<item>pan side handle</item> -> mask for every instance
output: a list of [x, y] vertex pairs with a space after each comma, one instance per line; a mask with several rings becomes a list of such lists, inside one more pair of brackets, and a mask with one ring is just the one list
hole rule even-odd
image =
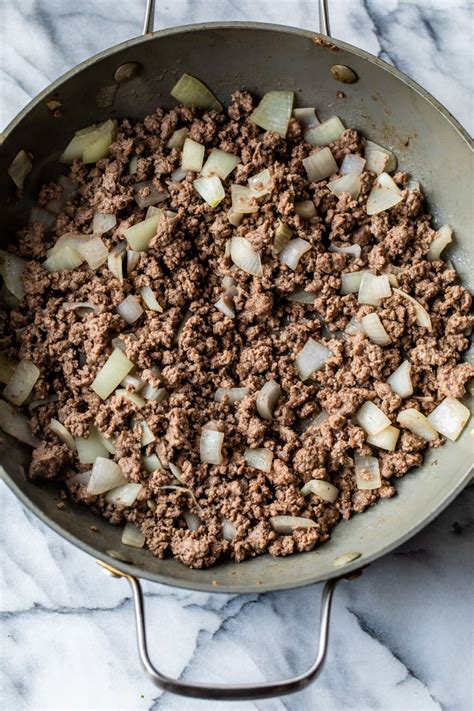
[[[328, 0], [318, 0], [319, 14], [319, 23], [320, 33], [330, 37], [330, 27], [328, 5]], [[144, 35], [153, 32], [155, 9], [155, 0], [146, 0], [146, 5], [143, 32]]]
[[139, 656], [145, 670], [155, 685], [165, 691], [187, 697], [211, 700], [253, 700], [286, 695], [300, 691], [310, 684], [317, 677], [323, 666], [327, 652], [331, 606], [333, 595], [340, 578], [327, 581], [324, 586], [321, 597], [320, 612], [319, 635], [316, 658], [310, 667], [302, 674], [282, 680], [251, 684], [234, 685], [224, 684], [214, 685], [202, 683], [191, 683], [178, 679], [173, 679], [161, 673], [151, 662], [148, 651], [145, 621], [144, 598], [139, 579], [100, 561], [96, 561], [113, 577], [122, 577], [127, 579], [131, 588], [134, 605]]

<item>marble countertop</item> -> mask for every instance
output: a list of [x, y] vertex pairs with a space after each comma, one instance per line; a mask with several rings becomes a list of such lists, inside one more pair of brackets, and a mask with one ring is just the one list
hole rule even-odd
[[[408, 543], [368, 568], [360, 579], [342, 585], [336, 594], [328, 660], [320, 677], [307, 691], [282, 699], [226, 704], [186, 700], [161, 692], [147, 680], [137, 658], [130, 596], [127, 583], [106, 578], [91, 559], [43, 526], [0, 482], [1, 635], [0, 706], [7, 711], [50, 709], [188, 711], [232, 709], [238, 711], [310, 711], [446, 709], [468, 711], [474, 704], [469, 670], [472, 666], [472, 544], [474, 487], [468, 488], [439, 518]], [[321, 586], [265, 595], [226, 596], [187, 592], [157, 585], [145, 584], [153, 657], [165, 673], [189, 679], [240, 682], [275, 678], [302, 670], [309, 663], [313, 642]], [[469, 66], [472, 21], [469, 0], [332, 0], [332, 34], [392, 62], [434, 93], [472, 133], [474, 118]], [[2, 127], [41, 89], [76, 63], [106, 47], [139, 34], [145, 0], [0, 0], [0, 123]], [[317, 28], [316, 0], [163, 0], [157, 4], [156, 28], [207, 20], [257, 20]]]

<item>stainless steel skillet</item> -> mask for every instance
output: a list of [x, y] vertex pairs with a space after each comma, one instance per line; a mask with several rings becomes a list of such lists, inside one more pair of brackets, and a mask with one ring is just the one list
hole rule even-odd
[[[148, 3], [144, 36], [116, 46], [79, 65], [41, 93], [5, 130], [0, 148], [0, 206], [4, 242], [25, 222], [42, 183], [59, 175], [58, 157], [74, 130], [94, 121], [116, 116], [139, 119], [159, 105], [172, 107], [169, 91], [182, 71], [189, 71], [206, 81], [224, 104], [236, 88], [245, 88], [258, 95], [275, 88], [295, 89], [299, 106], [316, 105], [322, 119], [337, 113], [350, 125], [395, 151], [402, 168], [412, 172], [422, 184], [439, 223], [449, 222], [455, 231], [456, 245], [450, 256], [467, 284], [472, 276], [474, 253], [471, 235], [472, 220], [470, 182], [472, 167], [472, 146], [466, 133], [442, 106], [407, 77], [373, 56], [329, 37], [325, 3], [321, 1], [324, 34], [264, 24], [234, 23], [197, 25], [151, 33], [153, 2]], [[254, 699], [299, 691], [315, 678], [323, 663], [326, 649], [331, 597], [338, 577], [356, 571], [402, 543], [431, 521], [467, 484], [473, 449], [468, 426], [459, 440], [431, 454], [424, 466], [398, 482], [399, 498], [380, 503], [364, 514], [338, 526], [331, 541], [313, 552], [281, 559], [266, 556], [238, 564], [226, 562], [204, 571], [191, 570], [172, 560], [159, 561], [146, 551], [127, 548], [120, 543], [120, 531], [97, 517], [89, 509], [70, 503], [65, 511], [57, 510], [53, 486], [37, 485], [23, 475], [30, 454], [11, 439], [0, 446], [0, 458], [6, 481], [23, 503], [53, 529], [100, 561], [114, 574], [128, 577], [135, 600], [141, 659], [156, 685], [169, 691], [195, 697], [221, 699]], [[212, 592], [262, 592], [296, 587], [325, 580], [317, 659], [309, 670], [293, 679], [259, 685], [213, 687], [167, 679], [153, 667], [146, 652], [140, 577], [166, 584]], [[16, 202], [6, 171], [20, 148], [34, 154], [34, 169], [26, 183], [25, 197]], [[361, 557], [341, 567], [334, 567], [334, 559], [353, 551]], [[62, 102], [60, 117], [50, 110], [51, 100]], [[357, 79], [352, 83], [341, 83], [340, 78]], [[91, 523], [99, 528], [99, 534], [91, 532]]]

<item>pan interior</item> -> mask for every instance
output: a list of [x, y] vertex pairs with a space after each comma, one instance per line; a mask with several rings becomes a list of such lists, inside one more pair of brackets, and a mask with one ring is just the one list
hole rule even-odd
[[[258, 96], [271, 89], [293, 89], [296, 94], [296, 106], [315, 106], [322, 120], [336, 114], [349, 126], [362, 130], [368, 137], [394, 150], [401, 166], [419, 180], [432, 208], [436, 225], [448, 222], [454, 230], [456, 244], [447, 252], [468, 287], [473, 274], [472, 213], [470, 190], [472, 154], [467, 138], [457, 124], [412, 82], [401, 79], [398, 73], [360, 51], [337, 41], [336, 51], [324, 42], [317, 44], [310, 33], [268, 26], [231, 24], [222, 26], [209, 25], [163, 31], [145, 39], [133, 40], [88, 61], [43, 92], [6, 131], [0, 152], [0, 185], [3, 244], [7, 243], [26, 220], [42, 183], [57, 177], [65, 168], [56, 161], [75, 129], [111, 117], [141, 118], [159, 105], [168, 108], [174, 105], [169, 92], [179, 76], [187, 70], [205, 81], [225, 105], [234, 90], [245, 88]], [[156, 581], [191, 588], [225, 592], [256, 591], [294, 587], [350, 571], [380, 556], [416, 532], [441, 510], [466, 484], [472, 456], [472, 442], [469, 423], [459, 441], [430, 452], [424, 465], [396, 482], [399, 495], [336, 527], [330, 542], [311, 552], [284, 558], [259, 557], [239, 564], [225, 562], [203, 571], [190, 570], [174, 560], [158, 561], [150, 552], [126, 547], [120, 543], [121, 529], [112, 526], [86, 508], [69, 501], [65, 510], [57, 509], [54, 485], [29, 483], [24, 473], [28, 463], [29, 452], [7, 436], [0, 446], [0, 459], [7, 481], [19, 497], [52, 527], [91, 554], [116, 564], [122, 559], [122, 568]], [[20, 148], [34, 154], [34, 170], [27, 180], [24, 198], [15, 201], [6, 170]], [[96, 108], [97, 92], [114, 84], [115, 69], [126, 62], [137, 62], [141, 69], [132, 80], [118, 85], [113, 107]], [[336, 81], [329, 70], [334, 63], [350, 66], [360, 79], [350, 86]], [[361, 553], [361, 557], [341, 569], [334, 567], [334, 559], [347, 552]], [[61, 102], [60, 116], [55, 116], [45, 103], [53, 99]]]

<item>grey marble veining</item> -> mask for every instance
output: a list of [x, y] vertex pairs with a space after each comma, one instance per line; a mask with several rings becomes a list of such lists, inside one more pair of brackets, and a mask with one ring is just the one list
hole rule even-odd
[[[127, 583], [106, 578], [92, 560], [40, 524], [0, 482], [1, 639], [0, 704], [7, 711], [42, 709], [139, 709], [167, 711], [221, 711], [222, 707], [238, 711], [306, 711], [446, 709], [469, 711], [474, 705], [472, 684], [468, 673], [472, 663], [472, 548], [474, 488], [467, 489], [434, 523], [398, 550], [371, 566], [360, 579], [342, 585], [336, 595], [329, 654], [324, 670], [315, 684], [303, 693], [277, 700], [228, 704], [190, 701], [159, 692], [144, 676], [136, 655], [131, 602]], [[221, 596], [182, 591], [146, 583], [151, 655], [164, 672], [194, 680], [245, 681], [275, 678], [302, 670], [312, 658], [321, 587], [264, 595]], [[464, 0], [334, 0], [330, 3], [333, 34], [398, 66], [439, 98], [467, 128], [472, 130], [472, 4]], [[70, 67], [102, 49], [139, 33], [145, 0], [0, 0], [0, 123], [3, 127], [35, 94]], [[159, 0], [155, 28], [207, 20], [257, 20], [317, 28], [317, 9], [314, 0], [207, 1]]]

